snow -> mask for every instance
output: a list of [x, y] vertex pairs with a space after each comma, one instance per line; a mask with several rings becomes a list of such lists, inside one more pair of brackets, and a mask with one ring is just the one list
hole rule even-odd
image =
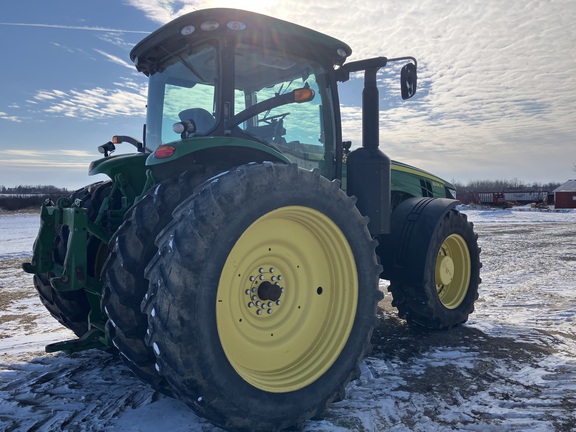
[[[362, 362], [360, 378], [349, 384], [347, 398], [330, 406], [323, 420], [309, 420], [302, 430], [328, 432], [389, 430], [394, 432], [417, 431], [575, 431], [576, 425], [576, 211], [541, 211], [523, 207], [501, 210], [464, 207], [459, 208], [475, 226], [482, 251], [482, 283], [475, 311], [466, 324], [446, 332], [437, 332], [411, 327], [398, 319], [387, 295], [382, 302], [379, 323], [373, 336], [374, 352]], [[31, 277], [20, 269], [21, 262], [30, 259], [32, 245], [39, 226], [38, 213], [0, 214], [0, 423], [0, 431], [45, 431], [60, 430], [83, 431], [220, 431], [217, 427], [198, 417], [182, 403], [157, 393], [134, 377], [116, 356], [95, 350], [67, 355], [62, 353], [46, 354], [43, 349], [46, 344], [72, 338], [72, 333], [50, 317], [36, 296]]]
[[22, 257], [30, 254], [31, 252], [34, 239], [37, 235], [40, 223], [39, 214], [35, 213], [0, 213], [0, 259]]

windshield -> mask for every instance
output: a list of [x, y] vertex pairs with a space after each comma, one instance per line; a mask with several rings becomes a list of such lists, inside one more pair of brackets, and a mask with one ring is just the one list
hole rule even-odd
[[236, 51], [235, 71], [236, 75], [235, 115], [255, 104], [290, 92], [300, 88], [311, 88], [315, 93], [314, 100], [303, 103], [292, 103], [259, 113], [239, 126], [247, 134], [256, 137], [281, 151], [291, 160], [306, 168], [316, 168], [325, 159], [324, 138], [322, 127], [322, 107], [326, 105], [326, 94], [324, 80], [324, 69], [305, 60], [284, 53], [280, 56], [262, 49], [240, 45]]
[[174, 132], [173, 125], [178, 122], [194, 121], [196, 135], [207, 135], [216, 126], [215, 113], [215, 85], [217, 81], [217, 53], [214, 45], [203, 45], [195, 49], [190, 55], [175, 55], [167, 65], [163, 65], [163, 69], [150, 77], [149, 86], [146, 141], [149, 148], [155, 148], [161, 144], [174, 141], [181, 138], [179, 133]]

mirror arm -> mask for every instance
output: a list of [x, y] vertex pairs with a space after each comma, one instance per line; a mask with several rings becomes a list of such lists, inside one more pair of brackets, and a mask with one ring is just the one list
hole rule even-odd
[[404, 57], [389, 58], [383, 57], [379, 57], [351, 62], [345, 64], [335, 71], [337, 80], [340, 82], [345, 82], [349, 80], [350, 73], [364, 71], [370, 69], [379, 69], [386, 66], [388, 62], [404, 61], [411, 60], [417, 68], [417, 59], [411, 56], [406, 56]]
[[404, 61], [409, 60], [413, 62], [416, 67], [417, 67], [417, 59], [411, 56], [406, 56], [404, 57], [400, 57], [388, 59], [389, 62]]

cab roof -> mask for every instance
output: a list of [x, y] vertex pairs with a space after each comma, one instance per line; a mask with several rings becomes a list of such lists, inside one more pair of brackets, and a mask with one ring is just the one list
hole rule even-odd
[[311, 59], [324, 64], [342, 65], [352, 51], [348, 45], [337, 39], [302, 26], [261, 14], [241, 10], [224, 8], [215, 8], [196, 11], [179, 17], [160, 28], [145, 38], [134, 47], [130, 54], [130, 58], [135, 64], [137, 69], [148, 76], [155, 73], [163, 62], [177, 53], [181, 53], [190, 46], [205, 40], [234, 38], [239, 42], [275, 51]]

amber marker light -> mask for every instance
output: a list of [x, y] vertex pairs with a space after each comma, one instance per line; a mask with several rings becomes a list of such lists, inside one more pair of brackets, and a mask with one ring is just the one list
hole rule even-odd
[[172, 157], [175, 153], [177, 149], [173, 146], [169, 145], [162, 145], [155, 150], [154, 154], [155, 158], [160, 159], [164, 159]]
[[294, 101], [300, 103], [309, 101], [313, 99], [315, 95], [314, 91], [312, 89], [306, 88], [300, 88], [302, 89], [297, 89], [293, 91], [294, 95]]

